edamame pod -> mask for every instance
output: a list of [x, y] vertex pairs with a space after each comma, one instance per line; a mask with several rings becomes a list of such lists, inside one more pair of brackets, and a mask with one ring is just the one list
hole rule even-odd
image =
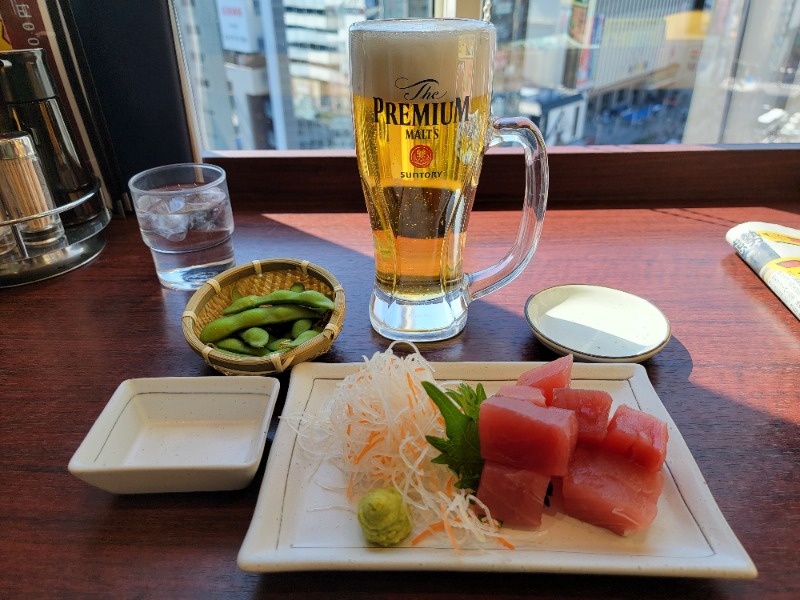
[[309, 318], [316, 319], [318, 315], [314, 310], [305, 307], [292, 305], [282, 305], [249, 309], [237, 314], [221, 317], [207, 324], [200, 333], [199, 337], [200, 341], [207, 344], [228, 337], [237, 331], [256, 326], [262, 326], [293, 322], [298, 319]]
[[284, 349], [283, 343], [284, 345], [293, 341], [291, 338], [277, 338], [272, 340], [267, 344], [267, 348], [271, 351], [278, 351]]
[[292, 326], [290, 334], [291, 338], [295, 339], [304, 332], [308, 330], [312, 327], [313, 323], [312, 319], [297, 319]]
[[240, 337], [250, 346], [256, 348], [263, 348], [270, 342], [270, 333], [261, 327], [250, 327], [240, 333]]
[[290, 290], [276, 290], [264, 296], [251, 295], [243, 297], [235, 301], [223, 310], [223, 315], [233, 315], [252, 308], [263, 305], [298, 305], [318, 309], [331, 310], [334, 306], [334, 302], [322, 293], [315, 290], [308, 290], [300, 292], [294, 292]]
[[279, 344], [279, 348], [284, 349], [288, 349], [295, 348], [319, 335], [319, 332], [313, 329], [309, 329], [298, 335], [295, 339], [286, 341]]
[[250, 346], [238, 338], [229, 337], [219, 340], [215, 344], [218, 349], [238, 354], [250, 356], [265, 356], [271, 352], [270, 350], [259, 348], [255, 348]]
[[301, 282], [296, 282], [290, 287], [290, 291], [297, 292], [301, 292], [305, 291], [305, 285]]

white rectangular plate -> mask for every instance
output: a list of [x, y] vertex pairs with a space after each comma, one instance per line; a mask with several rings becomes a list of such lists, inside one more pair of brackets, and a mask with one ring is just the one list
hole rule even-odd
[[[511, 551], [491, 541], [455, 552], [445, 536], [430, 536], [417, 546], [407, 544], [386, 548], [371, 547], [363, 539], [353, 510], [343, 509], [349, 504], [341, 488], [320, 484], [340, 479], [335, 468], [311, 457], [299, 448], [295, 431], [284, 420], [280, 423], [271, 449], [254, 516], [238, 556], [239, 567], [249, 571], [350, 570], [452, 570], [624, 574], [691, 577], [754, 578], [757, 570], [720, 512], [682, 436], [656, 394], [643, 366], [632, 364], [574, 364], [572, 387], [607, 390], [614, 399], [614, 407], [623, 403], [653, 414], [668, 423], [669, 437], [664, 486], [656, 519], [646, 531], [625, 538], [557, 513], [545, 513], [541, 527], [537, 531], [507, 530], [504, 537], [516, 547]], [[316, 413], [340, 380], [361, 367], [363, 363], [334, 364], [304, 363], [293, 368], [283, 416]], [[432, 363], [437, 381], [462, 380], [470, 384], [483, 383], [489, 395], [505, 383], [513, 383], [522, 372], [542, 363]]]

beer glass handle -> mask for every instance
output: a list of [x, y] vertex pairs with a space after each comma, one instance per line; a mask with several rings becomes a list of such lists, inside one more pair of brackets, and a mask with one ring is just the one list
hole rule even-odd
[[502, 259], [492, 266], [466, 275], [469, 299], [471, 301], [497, 290], [513, 280], [522, 272], [531, 259], [536, 249], [540, 236], [546, 209], [549, 176], [547, 155], [544, 141], [539, 130], [533, 122], [524, 117], [495, 118], [489, 147], [505, 142], [515, 142], [523, 146], [524, 150], [526, 186], [522, 216], [514, 245]]

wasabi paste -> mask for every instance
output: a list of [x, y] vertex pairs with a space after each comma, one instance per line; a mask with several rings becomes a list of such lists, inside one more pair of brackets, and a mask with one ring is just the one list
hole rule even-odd
[[358, 505], [357, 516], [364, 536], [367, 541], [383, 546], [389, 546], [400, 542], [410, 534], [412, 526], [407, 507], [400, 493], [394, 487], [387, 487], [372, 490], [362, 497]]

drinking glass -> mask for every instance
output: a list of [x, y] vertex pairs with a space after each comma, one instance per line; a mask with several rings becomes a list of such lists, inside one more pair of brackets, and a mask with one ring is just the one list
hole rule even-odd
[[180, 290], [192, 290], [198, 288], [207, 280], [233, 266], [235, 260], [232, 239], [234, 225], [225, 171], [216, 165], [184, 163], [157, 167], [133, 176], [128, 182], [142, 237], [146, 245], [150, 248], [159, 280], [164, 287]]
[[[493, 56], [495, 49], [495, 28], [490, 22], [468, 19], [401, 19], [358, 22], [350, 27], [351, 82], [357, 160], [373, 234], [375, 257], [375, 281], [370, 303], [370, 320], [375, 331], [391, 340], [430, 341], [452, 338], [466, 326], [468, 303], [509, 283], [523, 271], [535, 252], [544, 219], [548, 188], [548, 170], [545, 144], [537, 127], [528, 118], [494, 118], [491, 114]], [[526, 186], [521, 220], [513, 247], [498, 263], [474, 273], [464, 273], [462, 262], [468, 226], [485, 149], [503, 142], [516, 142], [524, 147]]]

